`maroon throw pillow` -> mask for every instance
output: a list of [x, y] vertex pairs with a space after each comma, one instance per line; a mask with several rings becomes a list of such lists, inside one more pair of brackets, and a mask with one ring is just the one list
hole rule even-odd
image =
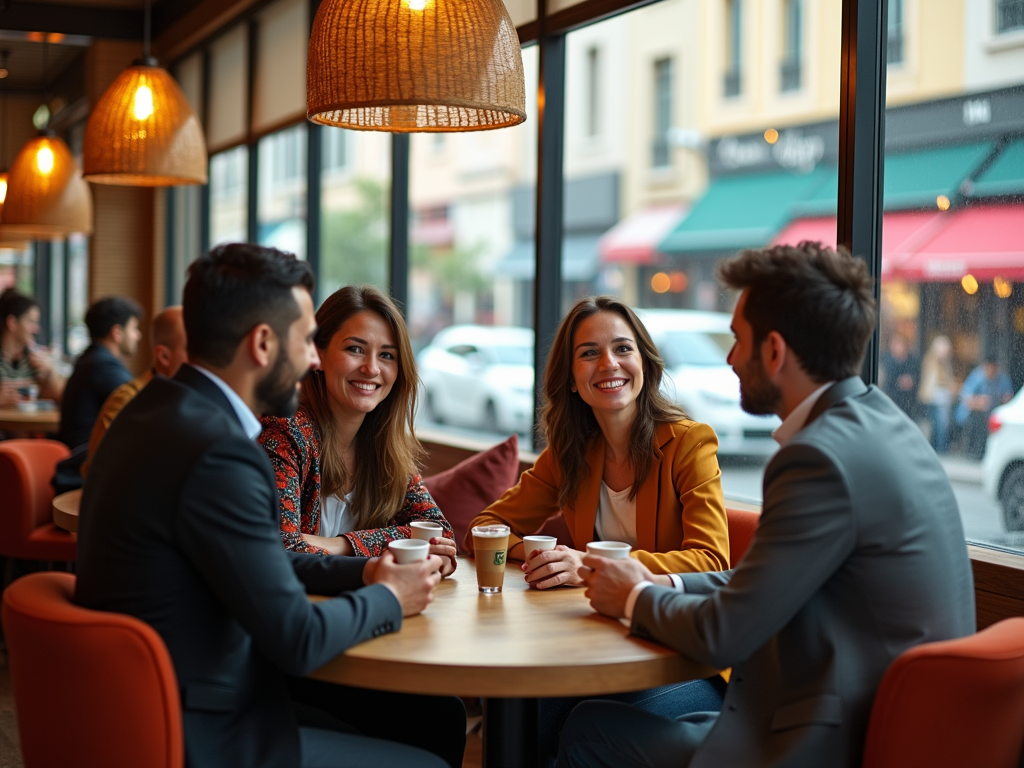
[[475, 455], [441, 473], [423, 479], [424, 484], [445, 517], [452, 525], [460, 555], [472, 554], [464, 550], [463, 542], [471, 521], [488, 506], [501, 497], [503, 493], [519, 481], [518, 438], [514, 435], [507, 440]]

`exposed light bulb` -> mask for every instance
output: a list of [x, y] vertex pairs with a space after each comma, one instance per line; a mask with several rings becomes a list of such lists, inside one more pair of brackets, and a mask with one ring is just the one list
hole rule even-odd
[[134, 102], [134, 117], [138, 120], [143, 120], [151, 116], [154, 111], [152, 90], [146, 85], [142, 85], [136, 90]]
[[4, 203], [6, 199], [7, 190], [8, 184], [6, 179], [0, 179], [0, 204]]
[[420, 11], [424, 10], [427, 4], [427, 0], [408, 0], [408, 7], [412, 10], [416, 11]]
[[37, 168], [42, 173], [47, 175], [52, 172], [54, 165], [54, 153], [49, 147], [44, 145], [38, 151], [36, 157]]

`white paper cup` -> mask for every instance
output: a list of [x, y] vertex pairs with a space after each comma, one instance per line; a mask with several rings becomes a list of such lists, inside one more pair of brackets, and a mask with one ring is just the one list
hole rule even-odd
[[443, 537], [443, 527], [438, 523], [427, 521], [414, 521], [410, 523], [411, 533], [411, 538], [415, 540], [421, 540], [429, 542], [430, 538], [439, 538]]
[[611, 559], [627, 559], [632, 548], [628, 543], [612, 541], [596, 541], [587, 544], [587, 554], [602, 556]]
[[403, 539], [390, 542], [388, 547], [398, 564], [407, 564], [425, 560], [427, 558], [429, 549], [429, 543], [425, 541], [414, 539]]
[[532, 552], [536, 550], [544, 551], [553, 550], [557, 543], [557, 537], [536, 535], [523, 537], [524, 553], [524, 558], [528, 558]]

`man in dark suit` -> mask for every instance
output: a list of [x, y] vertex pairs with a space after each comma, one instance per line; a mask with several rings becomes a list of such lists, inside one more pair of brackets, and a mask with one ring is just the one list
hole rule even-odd
[[877, 388], [865, 386], [857, 375], [874, 325], [875, 307], [865, 263], [814, 242], [746, 252], [721, 266], [720, 277], [730, 287], [742, 291], [732, 321], [736, 340], [729, 359], [740, 380], [742, 404], [749, 413], [776, 413], [784, 420], [774, 436], [783, 445], [765, 469], [762, 520], [746, 555], [732, 572], [654, 576], [639, 563], [586, 556], [588, 595], [596, 611], [629, 620], [633, 634], [663, 643], [706, 665], [734, 669], [720, 713], [692, 713], [671, 721], [611, 702], [584, 703], [573, 712], [562, 733], [559, 766], [665, 766], [699, 768], [722, 766], [809, 768], [859, 766], [874, 693], [892, 659], [915, 644], [964, 636], [975, 630], [973, 584], [957, 503], [941, 464], [915, 424]]
[[[307, 264], [288, 255], [254, 245], [221, 245], [191, 265], [183, 305], [190, 360], [172, 380], [157, 376], [117, 417], [97, 451], [81, 501], [76, 602], [88, 608], [132, 614], [155, 627], [168, 647], [180, 685], [187, 765], [193, 768], [363, 766], [367, 765], [444, 766], [433, 754], [396, 743], [300, 725], [286, 688], [286, 674], [306, 675], [357, 642], [400, 629], [402, 618], [424, 610], [440, 577], [438, 557], [418, 564], [397, 565], [388, 553], [378, 560], [307, 556], [286, 551], [281, 545], [274, 473], [263, 450], [252, 441], [261, 426], [253, 413], [289, 415], [297, 405], [299, 380], [319, 361], [313, 340], [316, 329], [312, 300], [313, 278]], [[310, 603], [305, 591], [337, 596], [320, 603]]]

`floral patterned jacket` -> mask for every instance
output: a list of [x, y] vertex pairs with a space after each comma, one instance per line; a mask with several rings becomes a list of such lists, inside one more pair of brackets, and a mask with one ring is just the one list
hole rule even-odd
[[[281, 515], [281, 536], [286, 549], [305, 553], [328, 554], [326, 550], [308, 543], [301, 534], [319, 535], [321, 506], [320, 487], [321, 436], [310, 414], [301, 407], [292, 418], [266, 417], [262, 419], [263, 430], [258, 440], [267, 453], [275, 470]], [[411, 475], [403, 504], [387, 527], [344, 533], [357, 556], [374, 557], [385, 553], [389, 541], [411, 537], [409, 523], [415, 520], [425, 520], [440, 523], [446, 538], [454, 538], [453, 530], [422, 483], [420, 475]]]

